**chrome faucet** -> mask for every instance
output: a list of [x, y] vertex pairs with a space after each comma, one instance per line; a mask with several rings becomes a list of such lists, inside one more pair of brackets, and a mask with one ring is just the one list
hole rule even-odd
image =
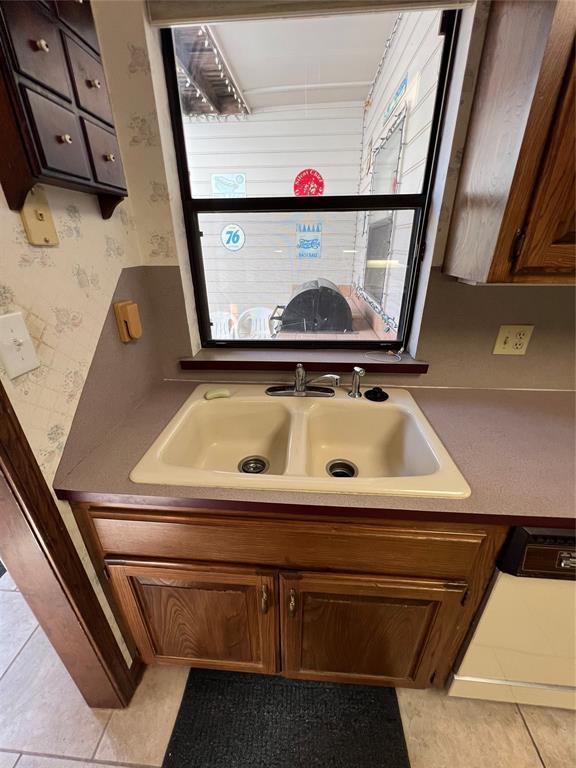
[[362, 397], [362, 393], [360, 391], [360, 380], [365, 374], [365, 370], [360, 367], [356, 366], [353, 368], [352, 377], [351, 390], [347, 393], [349, 397], [354, 398], [358, 398]]
[[303, 365], [299, 363], [296, 367], [293, 385], [282, 385], [267, 387], [266, 394], [273, 396], [318, 397], [330, 397], [334, 396], [334, 391], [331, 387], [323, 386], [313, 386], [318, 382], [324, 380], [330, 380], [332, 387], [337, 387], [340, 383], [340, 376], [333, 374], [324, 374], [317, 377], [307, 378], [305, 369]]
[[296, 367], [294, 381], [294, 390], [295, 394], [305, 394], [306, 388], [306, 373], [303, 365], [299, 363]]

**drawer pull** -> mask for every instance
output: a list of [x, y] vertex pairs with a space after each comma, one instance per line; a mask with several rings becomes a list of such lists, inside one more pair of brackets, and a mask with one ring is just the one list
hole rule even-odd
[[290, 617], [295, 617], [296, 613], [296, 589], [289, 589], [289, 600], [288, 609]]
[[86, 82], [89, 88], [101, 89], [102, 85], [101, 81], [97, 78], [92, 78], [94, 79], [88, 79]]
[[106, 162], [110, 162], [114, 163], [116, 160], [115, 154], [113, 153], [108, 153], [103, 155], [103, 157]]
[[260, 606], [262, 615], [268, 613], [269, 603], [269, 590], [267, 585], [262, 585], [261, 588], [261, 606]]
[[63, 144], [67, 144], [69, 145], [73, 143], [72, 137], [67, 133], [59, 135], [57, 137], [58, 142]]
[[33, 41], [34, 48], [38, 51], [49, 52], [50, 48], [48, 42], [44, 39], [43, 38]]

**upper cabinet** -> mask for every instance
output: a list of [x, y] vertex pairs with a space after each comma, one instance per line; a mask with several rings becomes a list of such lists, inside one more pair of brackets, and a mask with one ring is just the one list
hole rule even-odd
[[575, 198], [575, 169], [574, 40], [576, 25], [576, 5], [570, 0], [527, 2], [504, 0], [492, 5], [457, 193], [444, 265], [444, 273], [472, 282], [493, 283], [573, 283], [576, 275]]
[[89, 0], [64, 0], [48, 3], [31, 0], [0, 0], [0, 143], [11, 150], [0, 153], [0, 180], [10, 209], [21, 210], [28, 192], [38, 181], [97, 194], [103, 217], [109, 218], [117, 204], [126, 196], [126, 185]]

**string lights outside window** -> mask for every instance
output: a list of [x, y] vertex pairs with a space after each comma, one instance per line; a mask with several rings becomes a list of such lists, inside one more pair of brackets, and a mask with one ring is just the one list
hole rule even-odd
[[206, 24], [198, 27], [185, 27], [174, 30], [177, 59], [177, 70], [183, 110], [188, 115], [209, 115], [220, 116], [249, 114], [250, 110], [213, 33]]

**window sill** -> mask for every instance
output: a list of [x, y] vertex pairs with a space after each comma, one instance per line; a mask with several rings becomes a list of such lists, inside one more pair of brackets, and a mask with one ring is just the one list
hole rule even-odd
[[302, 363], [308, 371], [347, 373], [355, 366], [360, 364], [368, 373], [407, 374], [425, 374], [428, 370], [428, 363], [416, 360], [404, 354], [399, 362], [392, 355], [390, 360], [386, 360], [384, 352], [364, 350], [278, 350], [264, 349], [258, 350], [236, 349], [212, 349], [204, 348], [194, 357], [180, 359], [181, 370], [241, 370], [264, 371], [292, 371], [297, 363]]

